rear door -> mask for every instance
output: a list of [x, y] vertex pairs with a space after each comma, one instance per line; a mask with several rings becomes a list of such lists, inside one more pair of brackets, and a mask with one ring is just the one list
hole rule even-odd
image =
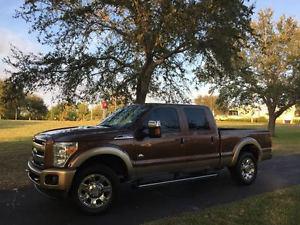
[[187, 127], [184, 137], [184, 142], [186, 157], [187, 165], [188, 169], [195, 170], [199, 170], [209, 168], [214, 168], [218, 166], [220, 162], [218, 142], [218, 134], [213, 117], [209, 109], [205, 107], [193, 106], [182, 107], [182, 112], [185, 118]]

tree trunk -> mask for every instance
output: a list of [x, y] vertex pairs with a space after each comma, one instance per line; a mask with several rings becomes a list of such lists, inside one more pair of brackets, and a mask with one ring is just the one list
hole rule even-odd
[[140, 74], [138, 74], [136, 92], [136, 99], [135, 103], [140, 104], [141, 104], [145, 103], [146, 97], [149, 91], [149, 88], [153, 72], [156, 66], [152, 59], [150, 59], [152, 58], [148, 59], [142, 69]]
[[272, 137], [276, 136], [275, 135], [275, 129], [276, 119], [277, 119], [275, 115], [273, 114], [275, 113], [270, 114], [269, 112], [268, 130], [270, 131]]
[[15, 112], [15, 120], [19, 119], [18, 118], [18, 107], [16, 107]]
[[147, 94], [148, 92], [149, 84], [150, 83], [146, 81], [146, 78], [144, 81], [142, 75], [138, 80], [138, 83], [136, 93], [136, 99], [135, 103], [140, 104], [141, 104], [145, 103]]

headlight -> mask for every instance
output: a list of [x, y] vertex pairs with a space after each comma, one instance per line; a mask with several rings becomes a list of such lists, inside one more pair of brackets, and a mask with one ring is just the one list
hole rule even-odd
[[53, 148], [53, 166], [58, 167], [63, 167], [71, 155], [75, 153], [77, 151], [78, 147], [78, 143], [76, 142], [56, 142], [58, 143], [54, 143]]

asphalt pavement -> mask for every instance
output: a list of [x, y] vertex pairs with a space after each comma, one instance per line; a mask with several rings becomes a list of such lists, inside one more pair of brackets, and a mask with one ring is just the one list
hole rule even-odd
[[83, 214], [79, 211], [68, 201], [51, 200], [43, 196], [34, 190], [31, 186], [21, 190], [0, 191], [0, 225], [87, 225], [99, 224], [108, 225], [134, 225], [161, 218], [173, 216], [183, 212], [196, 211], [209, 207], [234, 201], [262, 193], [272, 191], [294, 185], [300, 184], [300, 155], [275, 156], [270, 160], [264, 161], [259, 164], [258, 176], [256, 182], [249, 186], [240, 186], [231, 180], [228, 171], [224, 170], [216, 177], [203, 180], [199, 180], [141, 189], [132, 189], [128, 186], [122, 186], [121, 195], [119, 199], [110, 211], [104, 214], [95, 216], [88, 216]]

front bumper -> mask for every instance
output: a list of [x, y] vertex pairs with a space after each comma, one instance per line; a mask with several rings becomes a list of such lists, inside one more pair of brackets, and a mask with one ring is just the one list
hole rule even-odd
[[29, 161], [28, 164], [28, 176], [31, 181], [40, 189], [47, 190], [47, 189], [52, 190], [58, 190], [66, 192], [68, 192], [72, 184], [73, 178], [75, 174], [76, 170], [61, 168], [63, 169], [56, 168], [46, 169], [42, 170], [38, 168], [35, 167], [31, 161]]

